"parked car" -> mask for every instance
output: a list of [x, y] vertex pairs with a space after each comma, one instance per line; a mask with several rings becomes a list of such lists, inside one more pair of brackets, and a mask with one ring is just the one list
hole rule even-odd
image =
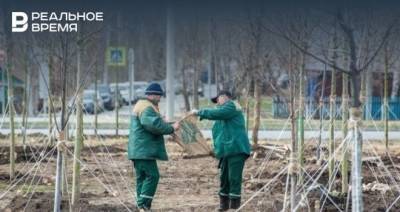
[[125, 89], [121, 89], [120, 92], [121, 96], [123, 100], [123, 102], [125, 105], [129, 105], [129, 87]]
[[[94, 114], [95, 112], [95, 104], [97, 104], [97, 112], [99, 113], [103, 111], [104, 111], [104, 104], [103, 100], [100, 95], [100, 92], [97, 93], [97, 101], [95, 101], [95, 90], [87, 89], [85, 91], [84, 89], [82, 96], [83, 112], [85, 113]], [[77, 100], [74, 95], [69, 101], [68, 104], [68, 110], [72, 110], [75, 111], [76, 109]]]
[[145, 89], [147, 88], [148, 84], [147, 82], [143, 81], [138, 81], [134, 82], [133, 88], [135, 92], [135, 94], [132, 100], [130, 101], [133, 101], [139, 97], [144, 97], [145, 95]]
[[[124, 105], [128, 105], [129, 103], [129, 83], [125, 82], [126, 83], [119, 83], [119, 87], [118, 85], [120, 96], [121, 94], [122, 101]], [[110, 86], [112, 91], [116, 88], [111, 86]]]
[[[179, 95], [183, 93], [183, 89], [182, 84], [181, 82], [174, 84], [174, 91], [176, 95]], [[198, 90], [197, 92], [200, 97], [203, 97], [204, 95], [204, 93], [203, 84], [199, 84]], [[193, 93], [193, 87], [190, 83], [190, 85], [186, 85], [188, 86], [187, 89], [188, 95], [193, 95], [194, 91]]]
[[[113, 96], [112, 95], [110, 87], [106, 84], [99, 84], [97, 87], [100, 95], [103, 102], [103, 108], [107, 110], [113, 110], [115, 105], [114, 102], [115, 101]], [[94, 90], [94, 85], [91, 85], [89, 89]]]
[[84, 112], [91, 114], [94, 114], [95, 112], [95, 105], [97, 108], [97, 112], [102, 112], [103, 110], [103, 104], [104, 106], [103, 100], [99, 92], [98, 91], [96, 95], [95, 92], [95, 90], [85, 90], [83, 93], [83, 106]]
[[[109, 85], [111, 93], [112, 91], [113, 93], [115, 89], [117, 84], [115, 83], [110, 83]], [[127, 83], [118, 83], [118, 87], [119, 91], [122, 87], [125, 87], [125, 84]]]
[[[124, 82], [126, 83], [119, 83], [118, 86], [118, 106], [121, 107], [124, 105], [128, 105], [129, 102], [128, 101], [129, 98], [127, 98], [126, 98], [122, 95], [123, 91], [127, 90], [129, 92], [129, 83]], [[116, 83], [111, 83], [110, 85], [110, 89], [112, 93], [114, 98], [115, 98]], [[128, 93], [128, 97], [129, 97], [129, 95]]]
[[[118, 89], [118, 91], [115, 90], [111, 92], [111, 94], [114, 99], [114, 101], [118, 101], [115, 103], [117, 103], [117, 107], [119, 108], [123, 106], [124, 105], [124, 101], [120, 92], [120, 89]], [[115, 92], [119, 92], [117, 94], [117, 98]]]
[[[118, 87], [124, 103], [129, 105], [129, 101], [131, 101], [133, 103], [135, 99], [145, 96], [145, 90], [148, 84], [147, 82], [143, 81], [136, 81], [134, 82], [133, 83], [132, 92], [132, 96], [131, 100], [129, 100], [129, 87], [129, 82], [120, 83]], [[115, 88], [114, 84], [113, 86], [110, 86]]]

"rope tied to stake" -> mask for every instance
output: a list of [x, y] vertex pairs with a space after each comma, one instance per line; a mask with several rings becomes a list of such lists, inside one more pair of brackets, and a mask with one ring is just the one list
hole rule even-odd
[[65, 153], [68, 151], [68, 148], [66, 144], [65, 136], [64, 131], [61, 131], [58, 136], [57, 147], [59, 150]]
[[351, 108], [350, 111], [350, 117], [348, 121], [348, 129], [353, 129], [357, 127], [358, 128], [362, 126], [362, 113], [361, 109], [355, 108]]
[[297, 157], [295, 153], [294, 155], [289, 158], [288, 171], [289, 174], [298, 174], [300, 171], [300, 166], [297, 160]]

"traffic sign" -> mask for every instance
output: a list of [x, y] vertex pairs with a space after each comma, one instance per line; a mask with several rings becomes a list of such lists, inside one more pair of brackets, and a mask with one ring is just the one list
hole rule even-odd
[[108, 47], [106, 53], [106, 62], [108, 66], [116, 66], [120, 67], [122, 66], [126, 66], [126, 48], [124, 47]]

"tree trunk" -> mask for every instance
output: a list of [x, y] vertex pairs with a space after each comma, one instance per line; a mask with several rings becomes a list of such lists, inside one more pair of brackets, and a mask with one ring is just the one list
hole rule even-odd
[[[335, 147], [335, 131], [336, 109], [336, 68], [332, 68], [331, 79], [331, 83], [330, 102], [330, 111], [329, 132], [329, 143], [328, 147], [329, 155], [328, 167], [329, 171], [329, 183], [333, 183], [334, 177], [335, 179], [334, 173], [335, 159], [334, 155]], [[335, 30], [333, 38], [333, 48], [334, 50], [332, 58], [333, 62], [336, 66], [337, 62], [338, 54], [337, 55], [338, 45], [338, 38], [337, 33], [335, 27]], [[328, 187], [329, 191], [331, 186]]]
[[220, 67], [217, 68], [218, 64], [217, 66], [218, 61], [217, 56], [218, 55], [214, 55], [213, 62], [213, 68], [215, 75], [214, 74], [215, 79], [215, 83], [217, 92], [218, 93], [220, 92], [219, 79], [220, 81], [219, 77], [220, 73], [219, 74], [220, 70]]
[[298, 163], [296, 153], [297, 153], [296, 136], [296, 119], [294, 101], [296, 100], [294, 99], [295, 93], [295, 88], [293, 72], [292, 67], [293, 64], [292, 51], [290, 47], [289, 54], [290, 54], [289, 58], [289, 62], [290, 68], [289, 67], [290, 89], [290, 95], [289, 99], [290, 105], [290, 109], [291, 131], [291, 146], [290, 159], [289, 164], [288, 173], [290, 177], [291, 186], [290, 189], [290, 207], [292, 212], [295, 209], [297, 204], [296, 203], [297, 179], [297, 175], [298, 171], [296, 168]]
[[252, 132], [252, 138], [253, 144], [256, 148], [258, 144], [258, 133], [260, 125], [261, 106], [261, 84], [260, 80], [256, 79], [255, 78], [254, 85], [254, 95], [255, 99], [254, 112], [254, 122]]
[[[112, 30], [109, 28], [111, 28], [109, 24], [105, 23], [105, 27], [104, 31], [106, 35], [105, 34], [106, 43], [106, 47], [108, 47], [110, 46], [111, 34]], [[103, 67], [104, 67], [103, 76], [103, 82], [104, 84], [108, 84], [109, 82], [109, 67], [106, 63]]]
[[342, 136], [343, 142], [347, 142], [343, 145], [342, 154], [341, 174], [342, 186], [342, 190], [341, 188], [342, 193], [347, 193], [348, 191], [348, 181], [349, 179], [348, 172], [349, 160], [348, 162], [349, 156], [349, 152], [347, 146], [348, 148], [349, 140], [345, 139], [348, 132], [349, 105], [348, 104], [349, 99], [348, 88], [348, 75], [344, 73], [342, 73]]
[[302, 60], [300, 69], [299, 80], [299, 102], [298, 123], [297, 129], [298, 143], [298, 162], [300, 166], [298, 182], [300, 184], [302, 184], [303, 179], [301, 167], [302, 168], [304, 164], [304, 108], [305, 104], [304, 99], [305, 99], [304, 90], [304, 79], [305, 59], [305, 55], [301, 53]]
[[322, 85], [320, 98], [319, 103], [319, 120], [319, 137], [317, 149], [317, 163], [320, 164], [321, 164], [321, 149], [322, 139], [323, 123], [323, 119], [324, 113], [323, 115], [324, 104], [324, 100], [326, 75], [326, 64], [325, 64], [322, 81]]
[[291, 127], [291, 146], [290, 161], [290, 165], [288, 171], [290, 176], [291, 184], [291, 190], [290, 192], [291, 196], [290, 200], [291, 210], [292, 212], [296, 206], [296, 201], [297, 181], [297, 171], [299, 170], [296, 170], [297, 164], [297, 158], [296, 154], [297, 150], [296, 145], [296, 121], [294, 105], [294, 99], [292, 95], [290, 102], [290, 107], [291, 113], [290, 111]]
[[191, 110], [190, 107], [190, 101], [188, 92], [187, 88], [186, 75], [185, 67], [184, 66], [181, 70], [182, 76], [182, 95], [184, 99], [185, 109], [186, 111], [190, 111]]
[[[352, 31], [348, 32], [350, 56], [350, 65], [349, 65], [351, 85], [351, 100], [350, 121], [349, 125], [352, 141], [353, 146], [352, 153], [352, 173], [351, 177], [352, 197], [352, 211], [356, 212], [363, 211], [362, 190], [362, 169], [361, 171], [362, 163], [362, 137], [361, 133], [360, 128], [362, 117], [362, 110], [361, 108], [362, 104], [360, 100], [360, 90], [361, 86], [360, 83], [361, 79], [360, 74], [360, 70], [357, 69], [357, 63], [356, 48], [355, 44], [354, 35]], [[344, 32], [346, 29], [344, 26]]]
[[386, 152], [388, 155], [389, 140], [389, 136], [388, 138], [389, 132], [389, 127], [388, 123], [389, 113], [389, 107], [388, 80], [389, 59], [387, 43], [386, 43], [384, 54], [384, 99], [383, 110], [384, 126], [384, 130], [385, 144]]
[[[94, 88], [95, 86], [94, 98], [93, 96], [95, 105], [94, 108], [94, 128], [95, 136], [97, 139], [98, 133], [98, 107], [97, 103], [99, 99], [98, 98], [98, 65], [96, 60], [95, 75], [95, 81]], [[132, 110], [132, 108], [129, 108], [129, 110]], [[132, 90], [131, 86], [129, 89]], [[131, 99], [128, 101], [132, 101]]]
[[369, 72], [367, 69], [367, 71], [361, 74], [361, 86], [360, 95], [360, 99], [362, 103], [366, 104], [368, 103], [368, 99], [367, 99], [369, 91], [367, 88], [367, 84], [370, 83], [370, 79]]
[[[15, 176], [15, 144], [14, 121], [14, 105], [13, 86], [11, 70], [13, 68], [14, 50], [14, 42], [12, 36], [11, 30], [6, 29], [6, 24], [2, 24], [4, 25], [2, 29], [5, 34], [6, 50], [6, 67], [8, 90], [8, 97], [10, 130], [11, 130], [10, 135], [10, 183]], [[4, 2], [3, 7], [3, 15], [9, 13], [9, 4]], [[7, 15], [6, 15], [4, 23], [12, 22]], [[5, 113], [5, 106], [2, 111]], [[4, 69], [3, 72], [4, 75]], [[4, 83], [4, 77], [3, 80]]]
[[[61, 120], [61, 128], [59, 134], [58, 142], [65, 141], [66, 137], [65, 128], [66, 130], [67, 122], [66, 118], [67, 112], [67, 105], [66, 101], [67, 91], [67, 87], [68, 55], [68, 41], [63, 40], [63, 46], [62, 44], [64, 54], [63, 57], [61, 70], [62, 70], [62, 97]], [[62, 198], [61, 187], [64, 183], [62, 181], [63, 170], [62, 169], [63, 165], [63, 161], [64, 155], [59, 145], [57, 149], [56, 175], [54, 195], [54, 205], [53, 207], [54, 211], [61, 211], [61, 200]]]
[[329, 144], [328, 148], [329, 154], [329, 162], [328, 160], [329, 166], [329, 183], [330, 181], [331, 183], [334, 178], [334, 170], [335, 160], [334, 156], [335, 146], [335, 137], [334, 132], [335, 134], [335, 128], [336, 100], [336, 71], [337, 70], [333, 69], [331, 75], [331, 83], [330, 104], [330, 111], [329, 132]]
[[350, 121], [350, 127], [349, 125], [353, 145], [352, 152], [352, 178], [351, 182], [352, 184], [352, 211], [356, 212], [363, 211], [362, 190], [362, 169], [361, 171], [362, 163], [362, 135], [360, 129], [361, 122], [362, 118], [361, 102], [359, 98], [360, 96], [360, 80], [361, 82], [360, 72], [356, 71], [356, 69], [352, 69], [351, 76], [351, 100]]
[[246, 87], [247, 93], [245, 102], [246, 116], [246, 134], [248, 135], [249, 130], [250, 114], [250, 93], [251, 81], [249, 75], [250, 74], [247, 74], [246, 79], [247, 79], [246, 83]]
[[115, 131], [117, 137], [119, 134], [119, 89], [118, 80], [119, 68], [114, 68], [118, 70], [114, 70], [115, 72], [115, 79], [116, 85], [114, 93], [115, 95], [115, 128], [116, 126]]
[[361, 92], [360, 98], [361, 102], [365, 105], [365, 119], [367, 120], [371, 120], [372, 118], [372, 81], [371, 83], [372, 77], [372, 73], [371, 69], [367, 69], [365, 73], [362, 74], [361, 85], [361, 89], [360, 94]]
[[194, 62], [194, 70], [193, 87], [193, 107], [196, 109], [200, 108], [199, 107], [199, 97], [198, 93], [199, 83], [199, 71], [198, 62], [196, 59]]
[[24, 79], [25, 83], [24, 83], [23, 102], [22, 121], [22, 138], [23, 148], [24, 154], [26, 151], [26, 142], [27, 138], [26, 131], [27, 127], [28, 105], [29, 107], [28, 100], [28, 89], [29, 83], [28, 85], [29, 71], [29, 66], [28, 64], [29, 58], [27, 53], [25, 53], [24, 70]]
[[78, 95], [77, 93], [76, 108], [76, 132], [74, 148], [73, 169], [72, 195], [71, 203], [73, 211], [78, 210], [79, 206], [80, 190], [80, 158], [83, 141], [83, 109], [82, 92], [80, 88], [81, 84], [81, 73], [82, 69], [81, 58], [83, 50], [81, 44], [78, 44], [77, 61], [77, 89]]
[[52, 96], [51, 90], [52, 91], [51, 83], [52, 81], [52, 77], [51, 73], [53, 69], [53, 57], [51, 56], [49, 56], [49, 61], [48, 65], [49, 69], [48, 74], [48, 83], [47, 81], [48, 87], [48, 96], [47, 103], [48, 121], [48, 145], [49, 145], [53, 146], [52, 129], [53, 125], [52, 120], [51, 100]]
[[9, 64], [7, 68], [8, 89], [9, 113], [10, 134], [10, 180], [14, 179], [15, 175], [15, 133], [14, 118], [15, 114], [14, 107], [13, 83], [12, 80], [11, 67], [10, 62], [8, 62]]
[[352, 138], [353, 143], [352, 170], [352, 211], [356, 212], [363, 211], [362, 190], [362, 164], [361, 160], [362, 156], [362, 135], [360, 130], [361, 118], [362, 110], [361, 112], [360, 106], [356, 107], [352, 107], [350, 111], [350, 127]]

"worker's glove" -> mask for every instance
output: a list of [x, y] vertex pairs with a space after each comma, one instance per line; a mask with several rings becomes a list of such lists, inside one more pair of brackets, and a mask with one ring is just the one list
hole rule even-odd
[[193, 108], [190, 112], [191, 115], [197, 115], [199, 111], [200, 110], [194, 109]]

